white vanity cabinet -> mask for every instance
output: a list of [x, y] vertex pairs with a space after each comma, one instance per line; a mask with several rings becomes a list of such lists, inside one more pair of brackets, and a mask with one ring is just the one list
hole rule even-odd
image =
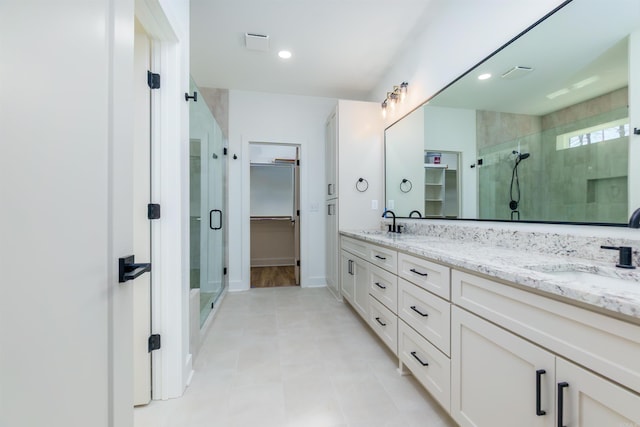
[[[552, 427], [562, 421], [562, 426], [640, 426], [640, 395], [627, 389], [638, 391], [638, 374], [640, 370], [640, 327], [473, 275], [454, 270], [452, 276], [452, 327], [451, 337], [452, 371], [452, 394], [451, 415], [462, 426], [511, 426], [516, 419], [520, 425]], [[577, 363], [597, 372], [593, 374]]]
[[398, 330], [397, 307], [397, 277], [394, 273], [397, 269], [397, 251], [347, 237], [341, 236], [341, 281], [342, 295], [367, 322], [380, 339], [397, 355]]
[[342, 287], [345, 298], [367, 322], [385, 344], [398, 356], [401, 370], [407, 368], [460, 426], [477, 427], [525, 426], [537, 427], [640, 427], [640, 325], [567, 303], [483, 276], [367, 241], [342, 236]]

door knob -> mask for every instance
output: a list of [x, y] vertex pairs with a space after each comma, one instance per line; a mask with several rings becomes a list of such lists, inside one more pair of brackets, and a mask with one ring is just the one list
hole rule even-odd
[[119, 258], [119, 283], [123, 283], [127, 281], [132, 280], [138, 277], [144, 273], [151, 271], [151, 263], [140, 263], [138, 264], [134, 263], [134, 255], [130, 255], [130, 256]]

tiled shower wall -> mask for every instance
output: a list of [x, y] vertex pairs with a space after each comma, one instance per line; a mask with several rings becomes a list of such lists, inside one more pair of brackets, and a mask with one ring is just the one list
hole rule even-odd
[[543, 116], [522, 115], [485, 111], [477, 111], [477, 140], [479, 155], [484, 164], [479, 168], [479, 204], [480, 218], [491, 219], [510, 219], [510, 186], [515, 159], [513, 152], [530, 153], [530, 157], [522, 162], [518, 168], [521, 196], [519, 210], [521, 220], [596, 222], [623, 223], [627, 221], [627, 177], [628, 137], [562, 150], [556, 150], [556, 136], [565, 133], [628, 117], [627, 87]]

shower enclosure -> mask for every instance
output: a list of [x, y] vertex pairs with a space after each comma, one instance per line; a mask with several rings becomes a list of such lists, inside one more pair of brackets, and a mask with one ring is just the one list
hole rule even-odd
[[198, 92], [197, 101], [189, 100], [190, 116], [190, 207], [189, 211], [190, 221], [190, 288], [198, 290], [200, 302], [200, 326], [203, 325], [225, 287], [225, 199], [224, 195], [226, 184], [226, 157], [224, 153], [224, 137], [222, 131], [205, 102], [193, 80], [191, 80], [190, 93]]

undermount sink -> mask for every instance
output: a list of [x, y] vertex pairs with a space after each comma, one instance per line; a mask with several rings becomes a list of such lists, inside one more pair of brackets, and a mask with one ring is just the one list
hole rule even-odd
[[[633, 277], [626, 278], [618, 276], [615, 271], [606, 271], [600, 268], [576, 264], [565, 264], [563, 265], [553, 265], [527, 266], [526, 268], [533, 270], [552, 276], [557, 279], [563, 281], [570, 281], [582, 283], [587, 285], [608, 286], [618, 286], [623, 285], [627, 286], [635, 281]], [[626, 271], [627, 275], [629, 275], [629, 271]], [[640, 286], [640, 282], [636, 283]]]

